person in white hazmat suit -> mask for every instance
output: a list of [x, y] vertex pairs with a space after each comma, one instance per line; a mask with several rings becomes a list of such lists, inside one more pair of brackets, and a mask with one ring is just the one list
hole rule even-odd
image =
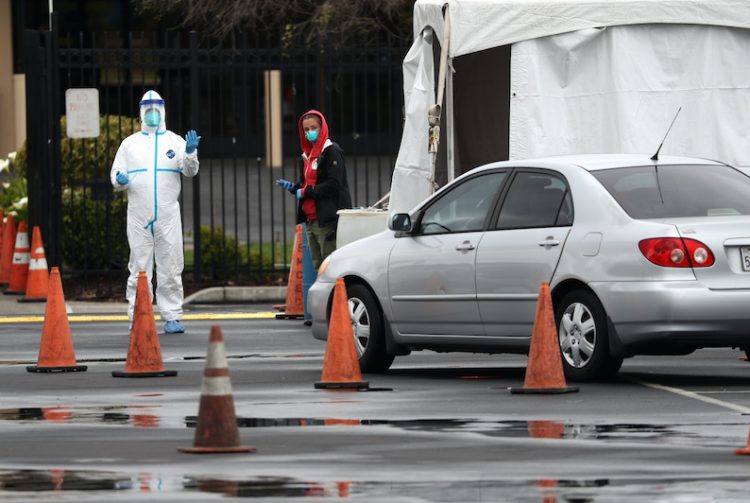
[[111, 182], [117, 191], [128, 190], [127, 225], [127, 235], [130, 248], [129, 275], [126, 294], [129, 304], [129, 318], [132, 325], [138, 275], [140, 271], [146, 271], [150, 286], [155, 258], [157, 279], [156, 298], [162, 319], [166, 321], [165, 333], [184, 333], [185, 329], [181, 322], [183, 298], [182, 273], [184, 265], [182, 232], [179, 201], [181, 186], [181, 175], [192, 177], [198, 173], [199, 167], [197, 148], [201, 137], [193, 130], [188, 131], [184, 139], [166, 128], [166, 114], [164, 101], [157, 92], [150, 90], [145, 93], [140, 103], [141, 130], [124, 139], [117, 152], [110, 172]]

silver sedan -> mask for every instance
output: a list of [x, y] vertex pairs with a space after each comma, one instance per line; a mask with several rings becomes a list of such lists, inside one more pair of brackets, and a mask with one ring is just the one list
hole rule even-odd
[[325, 339], [334, 283], [339, 276], [346, 280], [351, 317], [362, 369], [366, 372], [386, 371], [396, 357], [416, 350], [527, 353], [540, 283], [550, 283], [564, 369], [570, 380], [597, 380], [614, 375], [625, 358], [639, 354], [686, 354], [703, 347], [750, 347], [750, 177], [726, 164], [700, 159], [664, 156], [656, 162], [643, 155], [587, 155], [499, 162], [472, 169], [437, 192], [408, 214], [393, 214], [389, 229], [338, 249], [324, 261], [307, 297], [314, 338]]

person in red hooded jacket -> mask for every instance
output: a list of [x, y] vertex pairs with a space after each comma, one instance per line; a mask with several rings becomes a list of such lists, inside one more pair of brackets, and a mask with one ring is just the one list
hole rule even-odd
[[295, 183], [282, 179], [276, 180], [276, 184], [292, 193], [298, 198], [297, 223], [305, 223], [312, 261], [317, 269], [325, 258], [336, 249], [336, 231], [338, 218], [337, 210], [351, 207], [351, 198], [346, 173], [342, 149], [335, 143], [331, 141], [328, 135], [328, 125], [322, 113], [316, 110], [310, 110], [300, 117], [298, 124], [302, 154], [299, 167], [299, 181]]

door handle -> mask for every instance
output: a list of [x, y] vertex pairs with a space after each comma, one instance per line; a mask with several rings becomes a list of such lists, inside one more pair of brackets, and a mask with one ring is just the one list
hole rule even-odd
[[468, 240], [456, 246], [456, 250], [461, 252], [470, 251], [475, 249], [475, 245], [471, 244]]
[[542, 247], [552, 247], [557, 246], [560, 244], [559, 240], [553, 239], [552, 237], [548, 237], [545, 241], [539, 242], [538, 245]]

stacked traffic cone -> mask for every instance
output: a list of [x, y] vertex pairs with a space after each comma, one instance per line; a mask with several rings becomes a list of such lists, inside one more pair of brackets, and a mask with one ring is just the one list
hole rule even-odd
[[32, 236], [31, 250], [27, 282], [25, 289], [25, 296], [17, 300], [20, 302], [38, 302], [45, 301], [48, 295], [49, 275], [48, 268], [39, 227], [34, 225]]
[[193, 447], [187, 448], [178, 448], [179, 451], [189, 453], [233, 453], [254, 452], [256, 448], [248, 446], [241, 446], [235, 411], [228, 366], [222, 332], [219, 326], [214, 325], [211, 329], [206, 361], [203, 377], [202, 388], [198, 417]]
[[15, 241], [16, 231], [13, 214], [9, 214], [6, 219], [3, 235], [2, 249], [0, 252], [0, 286], [7, 286], [9, 282], [11, 272]]
[[518, 394], [553, 394], [573, 392], [577, 392], [578, 388], [574, 386], [567, 386], [563, 371], [557, 331], [555, 324], [550, 291], [548, 283], [541, 283], [531, 340], [528, 361], [523, 388], [510, 388], [511, 393]]
[[8, 289], [3, 293], [7, 294], [22, 295], [25, 293], [29, 268], [29, 241], [25, 221], [22, 220], [19, 225], [16, 236], [14, 253], [12, 261], [11, 272]]
[[37, 365], [27, 367], [28, 372], [63, 372], [86, 371], [88, 366], [82, 365], [77, 365], [70, 329], [59, 270], [57, 267], [53, 267], [50, 276], [50, 290], [47, 302]]
[[2, 243], [5, 223], [4, 212], [2, 208], [0, 208], [0, 256], [2, 252]]
[[113, 377], [151, 377], [176, 376], [178, 371], [168, 371], [164, 369], [154, 316], [146, 273], [141, 270], [138, 277], [135, 305], [134, 317], [130, 334], [128, 353], [124, 372], [116, 371], [111, 372]]
[[303, 281], [303, 262], [302, 247], [303, 243], [302, 224], [297, 224], [295, 232], [295, 238], [292, 257], [292, 262], [289, 275], [287, 288], [286, 301], [283, 314], [276, 314], [276, 319], [300, 319], [304, 318]]
[[321, 381], [315, 383], [315, 388], [321, 389], [342, 388], [365, 389], [369, 388], [369, 383], [362, 380], [357, 352], [354, 343], [354, 339], [345, 282], [342, 278], [338, 278], [335, 287]]

